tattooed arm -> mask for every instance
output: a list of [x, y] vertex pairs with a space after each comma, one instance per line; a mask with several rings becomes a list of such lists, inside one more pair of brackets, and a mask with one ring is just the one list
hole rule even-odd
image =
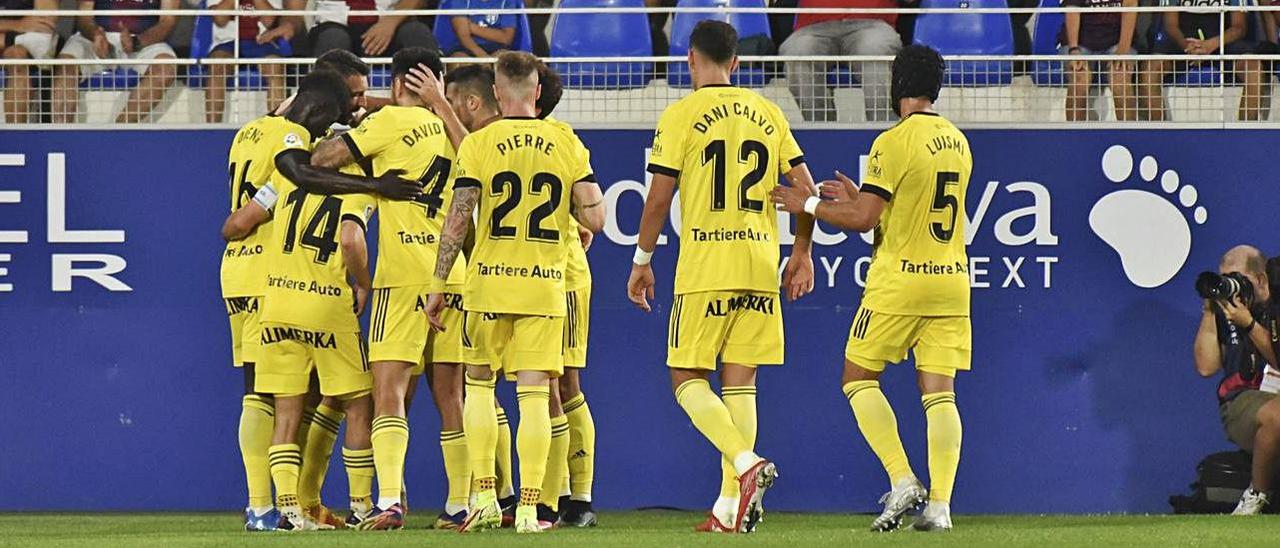
[[463, 246], [472, 223], [472, 214], [480, 196], [480, 188], [476, 186], [455, 188], [450, 210], [447, 216], [442, 231], [434, 274], [429, 284], [430, 290], [426, 311], [432, 328], [443, 333], [445, 329], [440, 316], [444, 306], [443, 293], [444, 285]]

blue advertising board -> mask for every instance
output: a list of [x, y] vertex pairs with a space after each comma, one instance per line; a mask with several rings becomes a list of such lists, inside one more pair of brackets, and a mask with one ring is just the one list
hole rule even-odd
[[[1191, 361], [1191, 343], [1201, 311], [1191, 281], [1233, 244], [1250, 243], [1269, 253], [1280, 253], [1280, 237], [1273, 226], [1278, 201], [1269, 162], [1271, 131], [1113, 131], [988, 130], [968, 132], [976, 162], [965, 205], [973, 293], [974, 368], [956, 382], [966, 435], [954, 504], [956, 512], [1163, 512], [1168, 494], [1185, 490], [1201, 456], [1228, 447], [1216, 414], [1215, 381], [1198, 378]], [[0, 131], [0, 380], [7, 401], [0, 425], [0, 510], [229, 510], [243, 505], [244, 491], [236, 434], [242, 380], [231, 366], [228, 327], [218, 290], [219, 228], [227, 210], [226, 152], [232, 133], [227, 131]], [[706, 508], [718, 494], [719, 460], [674, 402], [665, 368], [665, 332], [677, 235], [670, 226], [656, 255], [658, 306], [648, 315], [631, 307], [624, 290], [643, 199], [648, 131], [582, 131], [610, 207], [609, 223], [589, 253], [594, 279], [590, 352], [583, 384], [598, 425], [596, 505], [608, 509], [656, 506]], [[843, 347], [869, 263], [868, 238], [822, 226], [813, 252], [818, 282], [814, 293], [786, 307], [787, 364], [760, 372], [760, 452], [776, 460], [783, 475], [768, 504], [777, 510], [870, 511], [887, 485], [884, 473], [859, 434], [839, 385]], [[859, 172], [875, 132], [808, 130], [796, 133], [816, 178]], [[420, 505], [444, 499], [434, 408], [420, 400], [411, 413], [415, 436], [409, 454], [408, 487]], [[910, 366], [898, 366], [882, 380], [916, 472], [927, 476], [923, 412]], [[326, 497], [342, 500], [346, 480], [337, 464], [325, 486]]]

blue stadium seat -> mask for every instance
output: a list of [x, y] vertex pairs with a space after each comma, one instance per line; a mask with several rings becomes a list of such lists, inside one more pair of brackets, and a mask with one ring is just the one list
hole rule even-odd
[[[652, 56], [652, 46], [647, 14], [642, 13], [567, 13], [556, 15], [550, 46], [551, 57], [619, 57]], [[565, 87], [578, 88], [633, 88], [647, 86], [653, 77], [654, 67], [653, 62], [600, 62], [576, 63], [556, 63], [554, 68], [561, 74]], [[644, 0], [562, 0], [560, 8], [608, 7], [613, 8], [644, 8]]]
[[130, 68], [116, 67], [93, 73], [81, 81], [79, 87], [86, 90], [124, 90], [136, 87], [140, 79], [140, 75]]
[[[1035, 18], [1032, 34], [1032, 47], [1031, 54], [1036, 55], [1054, 55], [1058, 53], [1059, 44], [1058, 37], [1065, 20], [1065, 14], [1061, 12], [1046, 12], [1042, 11], [1035, 14]], [[1060, 87], [1066, 85], [1067, 81], [1061, 61], [1034, 61], [1032, 68], [1032, 79], [1037, 86]], [[1061, 6], [1060, 0], [1040, 0], [1040, 8]]]
[[[459, 47], [459, 42], [452, 25], [450, 16], [437, 16], [432, 30], [442, 52], [449, 52]], [[530, 28], [527, 14], [519, 14], [517, 21], [517, 26], [512, 49], [521, 51], [532, 52], [532, 32]], [[512, 9], [525, 9], [524, 0], [510, 0], [506, 7]], [[446, 9], [449, 2], [446, 0], [441, 3], [441, 9]]]
[[[772, 38], [768, 18], [765, 13], [677, 13], [673, 19], [671, 33], [670, 56], [684, 56], [688, 54], [690, 34], [699, 21], [710, 19], [727, 22], [737, 30], [740, 38], [761, 35]], [[724, 8], [729, 7], [750, 8], [766, 6], [764, 0], [679, 0], [677, 7], [697, 8], [710, 7]], [[752, 87], [762, 87], [768, 82], [768, 76], [764, 69], [758, 66], [740, 66], [739, 70], [732, 75], [732, 83], [737, 86]], [[674, 87], [689, 87], [692, 82], [687, 63], [673, 63], [668, 66], [668, 84]]]
[[[198, 15], [195, 20], [190, 46], [190, 55], [195, 59], [204, 59], [208, 57], [213, 44], [213, 18], [208, 15]], [[243, 65], [237, 70], [234, 82], [230, 76], [227, 83], [228, 88], [244, 90], [259, 90], [266, 89], [266, 83], [256, 65]], [[189, 87], [198, 88], [204, 88], [208, 70], [205, 65], [195, 65], [187, 68], [187, 82]], [[286, 40], [277, 40], [277, 45], [284, 56], [290, 56], [292, 52], [292, 45]], [[200, 8], [205, 9], [205, 2], [201, 2]]]
[[[914, 42], [932, 46], [944, 55], [1013, 55], [1012, 28], [1008, 14], [1002, 13], [929, 13], [920, 15], [915, 24]], [[1012, 61], [948, 61], [945, 86], [1006, 86], [1012, 82]], [[1006, 0], [922, 0], [920, 8], [1007, 8]]]

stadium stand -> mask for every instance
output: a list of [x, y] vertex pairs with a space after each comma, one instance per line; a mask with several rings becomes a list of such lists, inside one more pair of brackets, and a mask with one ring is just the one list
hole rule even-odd
[[[563, 74], [569, 98], [561, 115], [576, 124], [601, 122], [651, 124], [665, 105], [689, 93], [689, 76], [682, 58], [687, 52], [687, 31], [701, 19], [730, 21], [742, 38], [772, 38], [768, 13], [727, 12], [731, 8], [764, 8], [765, 0], [680, 0], [662, 35], [671, 37], [671, 59], [651, 58], [652, 44], [645, 0], [563, 0], [558, 8], [597, 10], [554, 14], [548, 41], [555, 66]], [[1043, 58], [1059, 54], [1057, 41], [1064, 17], [1058, 0], [1038, 0], [1040, 10], [1029, 21], [1033, 60], [1018, 62], [1014, 52], [1016, 29], [1010, 29], [1010, 14], [995, 11], [1009, 6], [1004, 0], [924, 0], [920, 8], [949, 10], [917, 16], [912, 40], [934, 46], [948, 56], [966, 56], [949, 62], [948, 87], [942, 92], [953, 118], [962, 123], [1064, 123], [1063, 103], [1067, 78], [1063, 60]], [[187, 12], [178, 16], [179, 24], [168, 41], [179, 54], [178, 85], [171, 86], [147, 122], [168, 125], [199, 124], [205, 119], [212, 21], [209, 15]], [[1175, 66], [1160, 85], [1168, 120], [1183, 123], [1227, 123], [1242, 115], [1237, 103], [1244, 90], [1239, 71], [1223, 73], [1218, 62]], [[135, 65], [105, 59], [78, 81], [82, 107], [75, 123], [110, 124], [141, 80]], [[839, 116], [811, 123], [884, 123], [863, 108], [866, 96], [856, 67], [868, 57], [833, 56], [817, 63], [826, 67], [825, 81]], [[798, 113], [797, 90], [783, 70], [797, 62], [768, 56], [745, 61], [734, 82], [758, 89], [789, 113]], [[228, 80], [228, 97], [223, 124], [239, 124], [265, 108], [264, 81], [257, 65], [246, 61]], [[33, 80], [33, 123], [50, 121], [49, 91], [54, 67], [41, 66]], [[1088, 119], [1104, 122], [1116, 121], [1111, 102], [1096, 100], [1109, 94], [1106, 70], [1094, 70], [1091, 94], [1097, 112]], [[1148, 43], [1164, 40], [1162, 13], [1145, 8], [1138, 29]], [[384, 95], [391, 81], [386, 61], [373, 58], [369, 84], [373, 95]], [[447, 17], [436, 17], [433, 32], [446, 50], [458, 42]], [[527, 16], [519, 16], [515, 49], [532, 50], [535, 40]], [[1264, 38], [1261, 12], [1253, 11], [1248, 15], [1249, 35], [1240, 42], [1251, 45]], [[287, 83], [292, 86], [310, 58], [288, 60]], [[74, 15], [59, 16], [58, 30], [63, 41], [74, 32]], [[1275, 75], [1265, 74], [1261, 93], [1269, 97]], [[297, 52], [306, 53], [305, 36], [292, 43]], [[691, 8], [725, 8], [719, 12], [681, 12]], [[209, 4], [189, 2], [185, 6], [203, 9]], [[0, 65], [0, 78], [13, 71]], [[62, 2], [63, 9], [75, 9], [74, 2]], [[982, 7], [980, 14], [962, 11]]]
[[[649, 35], [648, 18], [642, 13], [603, 13], [572, 13], [560, 14], [554, 19], [550, 43], [552, 57], [645, 57], [651, 55], [652, 45]], [[647, 86], [653, 78], [654, 66], [652, 62], [592, 62], [560, 63], [554, 65], [563, 77], [565, 86], [571, 88], [606, 89], [621, 89]], [[560, 8], [639, 8], [644, 7], [644, 0], [562, 0]]]
[[[773, 40], [767, 15], [763, 13], [738, 13], [685, 12], [674, 15], [671, 29], [670, 56], [686, 56], [689, 49], [689, 35], [693, 28], [699, 21], [710, 19], [724, 21], [734, 26], [738, 33], [740, 40], [760, 36]], [[766, 84], [770, 78], [765, 69], [758, 65], [742, 65], [731, 81], [736, 85], [747, 87], [760, 87]], [[680, 0], [676, 6], [689, 8], [702, 7], [765, 7], [765, 0]], [[672, 63], [668, 69], [668, 85], [681, 88], [691, 86], [691, 81], [687, 63]]]

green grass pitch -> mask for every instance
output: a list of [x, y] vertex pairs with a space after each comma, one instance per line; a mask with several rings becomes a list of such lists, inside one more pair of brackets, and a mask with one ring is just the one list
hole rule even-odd
[[860, 515], [771, 513], [756, 534], [739, 536], [696, 534], [690, 529], [701, 517], [691, 512], [643, 511], [601, 514], [602, 526], [584, 530], [559, 530], [535, 536], [517, 536], [510, 529], [467, 535], [422, 529], [433, 515], [410, 514], [410, 529], [396, 532], [244, 533], [238, 515], [223, 514], [0, 514], [0, 546], [168, 547], [175, 546], [291, 546], [328, 547], [395, 546], [626, 546], [667, 548], [720, 545], [805, 547], [809, 546], [916, 545], [985, 546], [1065, 546], [1094, 548], [1098, 546], [1213, 546], [1276, 545], [1280, 536], [1280, 516], [1241, 518], [1217, 516], [957, 516], [954, 532], [930, 534], [904, 530], [886, 535], [866, 532], [872, 516]]

